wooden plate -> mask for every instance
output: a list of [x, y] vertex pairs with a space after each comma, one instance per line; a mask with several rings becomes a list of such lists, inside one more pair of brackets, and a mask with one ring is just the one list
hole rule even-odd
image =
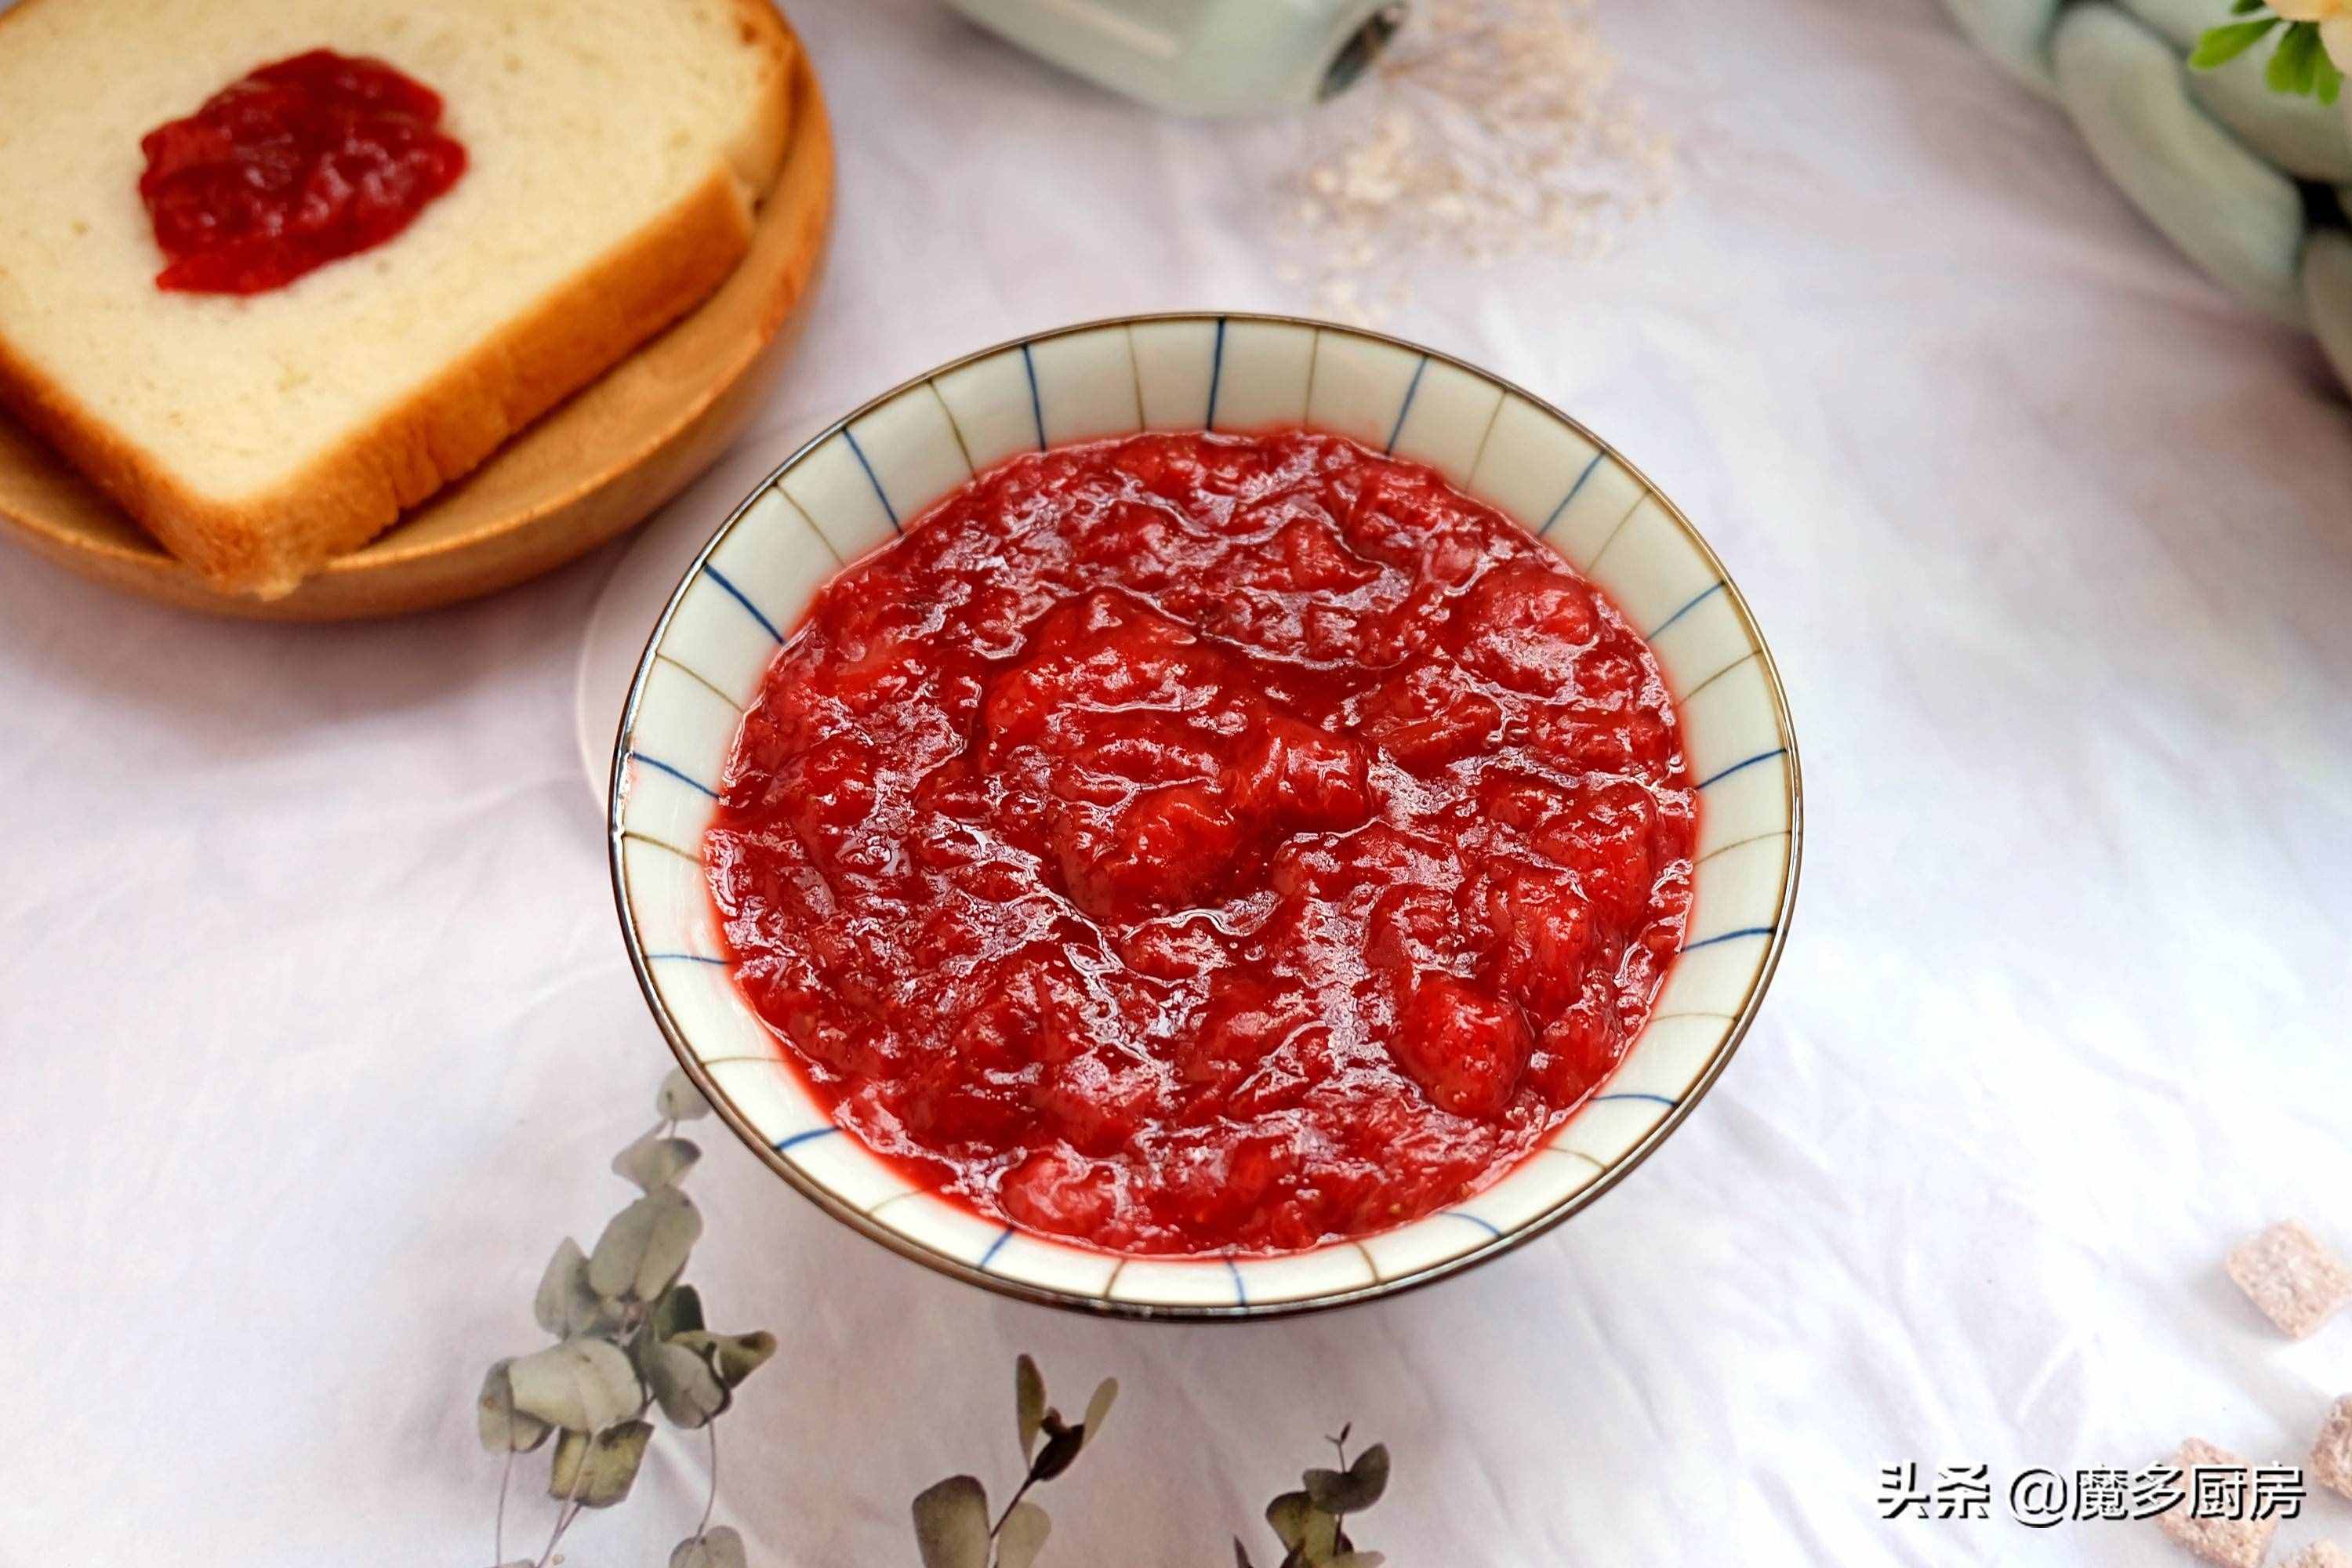
[[208, 587], [55, 453], [14, 421], [0, 415], [0, 525], [39, 554], [89, 578], [159, 601], [236, 617], [321, 621], [386, 616], [445, 605], [509, 586], [570, 561], [636, 524], [715, 459], [743, 425], [783, 358], [821, 261], [834, 189], [831, 131], [814, 73], [803, 53], [796, 68], [795, 110], [784, 163], [741, 265], [703, 305], [525, 430], [467, 477], [413, 510], [365, 548], [338, 558], [288, 596], [265, 602]]

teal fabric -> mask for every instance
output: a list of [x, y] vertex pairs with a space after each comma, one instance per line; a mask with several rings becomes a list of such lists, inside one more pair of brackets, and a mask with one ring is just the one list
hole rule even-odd
[[2352, 180], [2352, 133], [2343, 110], [2305, 96], [2278, 93], [2268, 88], [2263, 76], [2276, 44], [2266, 42], [2215, 70], [2189, 70], [2187, 80], [2191, 97], [2250, 148], [2292, 175], [2326, 184]]
[[[2187, 79], [2191, 97], [2259, 154], [2296, 177], [2324, 182], [2352, 180], [2352, 133], [2341, 110], [2307, 97], [2273, 92], [2263, 78], [2280, 35], [2275, 31], [2270, 38], [2216, 70], [2189, 72]], [[2124, 0], [2125, 6], [2164, 37], [2185, 57], [2207, 28], [2231, 20], [2230, 0]]]
[[2126, 8], [2169, 40], [2185, 54], [2207, 28], [2230, 19], [2230, 0], [2122, 0]]
[[1947, 0], [1955, 19], [1976, 44], [2023, 82], [2046, 95], [2055, 92], [2047, 50], [2062, 0]]
[[2352, 386], [2352, 238], [2338, 230], [2315, 234], [2306, 247], [2302, 280], [2312, 329], [2340, 379]]
[[2305, 307], [2297, 274], [2305, 226], [2302, 198], [2294, 182], [2246, 147], [2190, 100], [2183, 60], [2175, 44], [2114, 5], [2074, 5], [2062, 17], [2051, 51], [2061, 100], [2106, 174], [2189, 258], [2248, 304], [2284, 322], [2302, 324]]

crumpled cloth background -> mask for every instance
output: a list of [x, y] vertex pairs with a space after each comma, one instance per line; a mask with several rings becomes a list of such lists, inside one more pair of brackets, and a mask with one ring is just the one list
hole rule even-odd
[[[1998, 1501], [2020, 1468], [2150, 1465], [2191, 1432], [2260, 1461], [2298, 1458], [2328, 1398], [2352, 1389], [2352, 1318], [2298, 1345], [2278, 1340], [2221, 1275], [2224, 1247], [2282, 1213], [2352, 1242], [2352, 421], [2309, 343], [2230, 304], [2126, 207], [2062, 119], [1976, 56], [1931, 0], [1606, 5], [1606, 30], [1689, 155], [1682, 195], [1606, 263], [1420, 268], [1394, 330], [1492, 366], [1590, 420], [1678, 498], [1727, 559], [1780, 655], [1805, 752], [1810, 839], [1793, 940], [1760, 1022], [1719, 1088], [1652, 1161], [1587, 1214], [1512, 1258], [1399, 1301], [1282, 1324], [1189, 1328], [1094, 1322], [998, 1300], [904, 1263], [820, 1215], [707, 1122], [698, 1279], [720, 1327], [772, 1327], [782, 1347], [723, 1421], [719, 1520], [743, 1528], [762, 1564], [911, 1563], [907, 1500], [957, 1469], [1011, 1485], [1010, 1359], [1031, 1349], [1064, 1401], [1113, 1373], [1126, 1390], [1107, 1440], [1048, 1492], [1055, 1563], [1213, 1563], [1304, 1464], [1344, 1419], [1393, 1447], [1396, 1479], [1360, 1537], [1401, 1564], [2179, 1562], [2148, 1523], [2021, 1528]], [[497, 1465], [477, 1447], [469, 1403], [487, 1363], [536, 1345], [530, 1294], [556, 1240], [593, 1235], [627, 1191], [604, 1164], [641, 1128], [666, 1058], [625, 965], [571, 729], [573, 664], [611, 552], [491, 602], [394, 624], [304, 630], [212, 623], [113, 596], [12, 553], [0, 572], [6, 941], [0, 943], [0, 1346], [16, 1437], [0, 1487], [0, 1563], [488, 1563]], [[800, 0], [841, 132], [841, 207], [832, 267], [795, 364], [751, 437], [658, 525], [697, 536], [802, 436], [899, 378], [1016, 331], [1131, 309], [1302, 307], [1267, 262], [1265, 194], [1295, 131], [1165, 121], [1009, 52], [925, 0]], [[630, 1503], [568, 1538], [572, 1564], [659, 1563], [700, 1506], [701, 1445], [660, 1436]], [[1880, 1466], [1990, 1466], [1990, 1521], [1880, 1522]], [[2352, 1505], [2318, 1499], [2278, 1539], [2352, 1538]], [[529, 1499], [514, 1510], [509, 1552], [546, 1527]]]

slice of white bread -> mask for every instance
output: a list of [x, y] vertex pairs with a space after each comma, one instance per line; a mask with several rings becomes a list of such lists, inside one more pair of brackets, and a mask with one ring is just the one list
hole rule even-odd
[[[356, 547], [712, 291], [741, 258], [784, 150], [795, 45], [768, 0], [28, 0], [0, 16], [0, 398], [215, 586], [274, 597], [335, 555]], [[386, 60], [442, 95], [445, 130], [467, 147], [467, 173], [399, 236], [268, 292], [245, 298], [164, 292], [153, 282], [163, 260], [138, 193], [142, 136], [260, 65], [320, 47]]]

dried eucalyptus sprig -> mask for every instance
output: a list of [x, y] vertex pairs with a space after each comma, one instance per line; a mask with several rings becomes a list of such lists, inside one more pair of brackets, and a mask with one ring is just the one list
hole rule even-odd
[[[699, 1213], [676, 1184], [700, 1157], [697, 1144], [676, 1134], [679, 1121], [707, 1115], [710, 1108], [683, 1072], [673, 1068], [658, 1090], [656, 1125], [616, 1156], [611, 1167], [642, 1193], [607, 1224], [591, 1253], [568, 1237], [556, 1249], [537, 1290], [533, 1315], [557, 1343], [529, 1355], [499, 1361], [488, 1369], [478, 1403], [478, 1429], [486, 1449], [504, 1456], [492, 1560], [505, 1568], [543, 1568], [582, 1510], [617, 1505], [630, 1490], [655, 1427], [644, 1416], [654, 1405], [675, 1427], [707, 1430], [710, 1446], [710, 1488], [698, 1529], [672, 1552], [669, 1568], [746, 1568], [744, 1543], [733, 1529], [709, 1527], [719, 1463], [714, 1419], [730, 1405], [734, 1389], [774, 1353], [776, 1341], [768, 1333], [719, 1334], [707, 1329], [698, 1293], [679, 1278], [703, 1226]], [[538, 1558], [506, 1562], [503, 1521], [516, 1455], [535, 1450], [553, 1435], [549, 1491], [558, 1504], [553, 1528]]]
[[[1384, 1445], [1375, 1444], [1349, 1462], [1345, 1449], [1352, 1426], [1345, 1426], [1331, 1441], [1339, 1456], [1339, 1468], [1308, 1468], [1302, 1476], [1302, 1489], [1275, 1498], [1265, 1510], [1265, 1518], [1286, 1550], [1279, 1568], [1378, 1568], [1385, 1561], [1381, 1553], [1357, 1550], [1345, 1530], [1346, 1517], [1370, 1508], [1383, 1495], [1390, 1474], [1390, 1457]], [[1244, 1544], [1236, 1537], [1234, 1543], [1235, 1568], [1254, 1568]]]
[[2274, 92], [2315, 97], [2331, 106], [2337, 101], [2344, 82], [2343, 58], [2352, 44], [2343, 29], [2352, 26], [2352, 6], [2340, 0], [2232, 0], [2231, 16], [2250, 18], [2212, 26], [2202, 33], [2189, 59], [2192, 68], [2212, 70], [2251, 49], [2282, 24], [2285, 26], [2264, 70], [2265, 83]]
[[1081, 1422], [1072, 1426], [1047, 1403], [1045, 1384], [1032, 1357], [1023, 1353], [1014, 1365], [1016, 1426], [1027, 1471], [1013, 1497], [992, 1526], [985, 1489], [977, 1479], [963, 1474], [942, 1480], [914, 1498], [911, 1511], [923, 1568], [1031, 1568], [1050, 1532], [1051, 1520], [1040, 1506], [1025, 1500], [1032, 1488], [1064, 1474], [1098, 1432], [1118, 1392], [1116, 1379], [1106, 1379], [1096, 1387]]

